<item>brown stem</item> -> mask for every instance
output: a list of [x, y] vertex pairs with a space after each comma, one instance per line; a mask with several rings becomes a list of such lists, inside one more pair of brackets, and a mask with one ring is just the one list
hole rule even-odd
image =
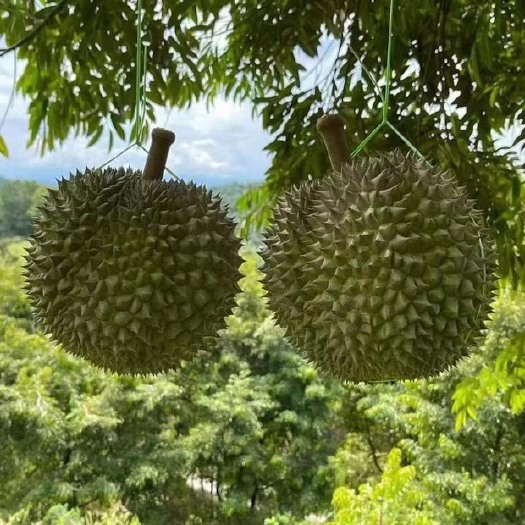
[[162, 179], [170, 147], [175, 140], [175, 134], [171, 131], [160, 128], [155, 128], [152, 132], [152, 141], [143, 173], [144, 177], [149, 180], [160, 180]]
[[322, 137], [330, 159], [332, 167], [335, 171], [340, 171], [343, 163], [349, 163], [351, 159], [347, 145], [344, 132], [345, 121], [339, 114], [333, 115], [325, 115], [318, 119], [317, 124], [317, 130]]

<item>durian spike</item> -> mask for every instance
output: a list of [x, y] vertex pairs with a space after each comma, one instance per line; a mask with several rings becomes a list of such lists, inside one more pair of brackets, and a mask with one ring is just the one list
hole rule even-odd
[[345, 122], [343, 118], [337, 114], [331, 115], [324, 115], [317, 120], [317, 130], [322, 137], [330, 159], [332, 167], [335, 171], [340, 171], [343, 163], [349, 163], [351, 159], [344, 133]]
[[175, 135], [172, 131], [160, 128], [156, 128], [152, 130], [152, 141], [143, 173], [143, 175], [146, 179], [153, 180], [162, 180], [163, 175], [170, 147], [175, 142]]

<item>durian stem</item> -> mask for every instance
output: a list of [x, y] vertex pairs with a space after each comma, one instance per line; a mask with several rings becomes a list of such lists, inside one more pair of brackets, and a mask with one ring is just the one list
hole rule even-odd
[[175, 142], [175, 135], [172, 131], [160, 128], [156, 128], [152, 130], [152, 141], [143, 173], [144, 177], [149, 180], [161, 180], [163, 176], [170, 147]]
[[323, 140], [331, 162], [332, 168], [336, 171], [340, 171], [343, 163], [349, 163], [351, 159], [348, 147], [347, 146], [344, 132], [345, 122], [343, 118], [337, 114], [332, 115], [323, 115], [317, 122], [317, 129]]

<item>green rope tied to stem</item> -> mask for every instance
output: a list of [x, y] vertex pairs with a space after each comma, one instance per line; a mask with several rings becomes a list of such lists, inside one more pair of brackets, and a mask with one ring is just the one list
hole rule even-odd
[[[388, 36], [387, 59], [385, 72], [384, 76], [385, 80], [385, 85], [383, 98], [382, 115], [382, 120], [374, 129], [351, 153], [352, 158], [356, 157], [375, 137], [384, 127], [387, 127], [397, 135], [408, 147], [411, 150], [424, 160], [426, 160], [425, 156], [388, 120], [391, 82], [391, 66], [393, 31], [394, 5], [396, 0], [391, 0], [390, 3]], [[367, 74], [374, 83], [374, 81], [366, 69], [364, 69]]]
[[[136, 45], [135, 68], [135, 103], [133, 119], [133, 130], [132, 135], [136, 140], [96, 169], [101, 169], [120, 157], [135, 147], [141, 148], [144, 152], [149, 153], [147, 149], [142, 144], [144, 136], [145, 121], [147, 106], [146, 90], [147, 70], [147, 61], [148, 55], [146, 51], [149, 44], [144, 42], [142, 33], [143, 25], [143, 18], [142, 14], [143, 4], [143, 0], [137, 0], [136, 27]], [[180, 178], [167, 167], [164, 167], [166, 171], [175, 178]]]

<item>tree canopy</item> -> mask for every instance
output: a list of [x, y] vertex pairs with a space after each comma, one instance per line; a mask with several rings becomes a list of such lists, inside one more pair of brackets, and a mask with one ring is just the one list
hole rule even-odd
[[522, 354], [506, 343], [523, 331], [523, 299], [507, 296], [499, 299], [486, 343], [456, 368], [429, 380], [387, 384], [340, 385], [320, 374], [297, 355], [274, 324], [264, 303], [255, 254], [247, 252], [239, 306], [218, 339], [183, 369], [158, 376], [138, 377], [107, 375], [79, 358], [72, 357], [35, 330], [25, 296], [19, 291], [23, 281], [20, 265], [23, 244], [4, 241], [0, 246], [0, 470], [0, 522], [74, 525], [135, 523], [242, 524], [288, 525], [313, 522], [306, 515], [326, 516], [335, 525], [362, 523], [418, 523], [422, 525], [518, 524], [524, 522], [525, 456], [525, 415]]
[[[309, 177], [322, 177], [329, 165], [314, 123], [323, 111], [338, 110], [346, 117], [350, 144], [355, 146], [379, 123], [382, 106], [378, 89], [383, 83], [388, 35], [389, 0], [334, 0], [304, 3], [291, 0], [264, 3], [224, 0], [186, 0], [179, 2], [146, 2], [144, 13], [142, 37], [147, 43], [147, 117], [153, 119], [154, 105], [184, 108], [199, 100], [214, 101], [219, 95], [251, 103], [272, 138], [266, 149], [273, 155], [264, 185], [247, 193], [241, 202], [247, 226], [260, 226], [269, 217], [272, 202], [284, 189]], [[525, 86], [517, 80], [525, 68], [525, 5], [519, 0], [471, 1], [423, 0], [411, 5], [397, 1], [394, 19], [390, 116], [400, 131], [433, 163], [449, 170], [468, 187], [497, 233], [501, 276], [509, 276], [514, 286], [525, 280], [523, 226], [522, 165], [511, 148], [496, 145], [495, 137], [509, 126], [522, 123]], [[97, 141], [105, 128], [125, 139], [125, 126], [135, 113], [135, 31], [136, 3], [122, 0], [72, 2], [53, 0], [43, 2], [13, 0], [0, 18], [0, 32], [8, 46], [2, 55], [14, 47], [26, 64], [16, 86], [19, 93], [30, 98], [31, 144], [40, 136], [42, 151], [54, 148], [73, 132]], [[393, 133], [382, 133], [366, 151], [405, 147]], [[514, 146], [524, 145], [524, 130], [517, 136]]]

